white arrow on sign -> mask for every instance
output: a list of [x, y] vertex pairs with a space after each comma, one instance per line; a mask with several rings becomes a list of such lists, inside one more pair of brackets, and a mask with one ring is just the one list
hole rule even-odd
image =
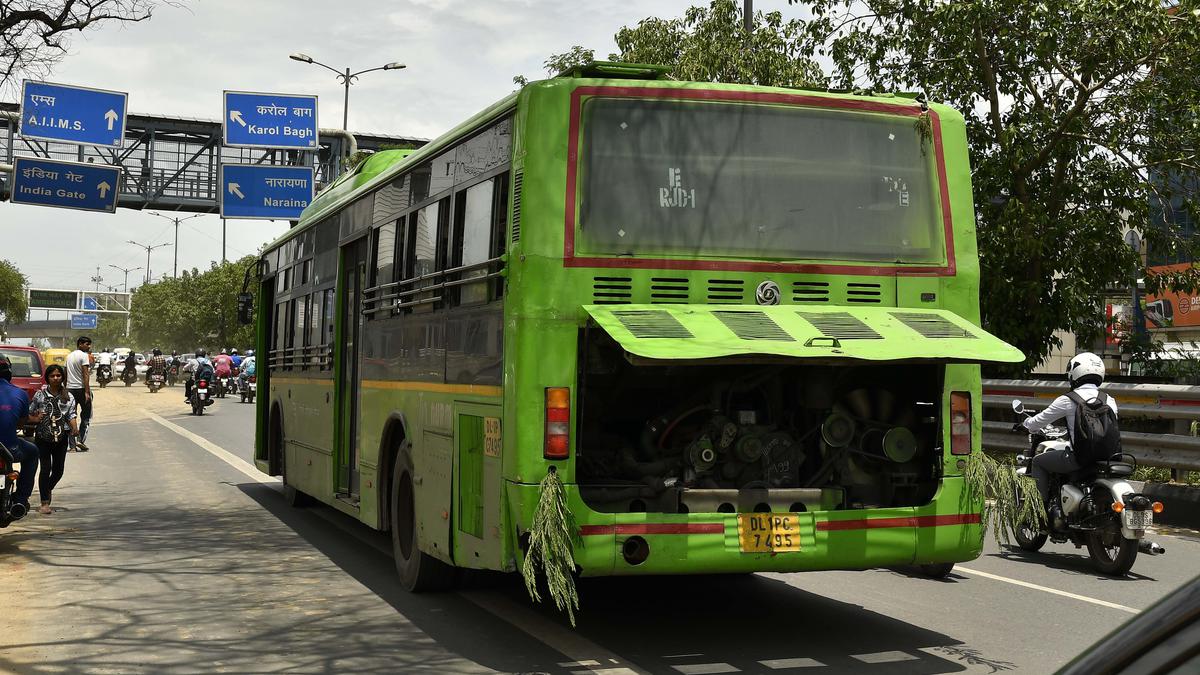
[[111, 186], [106, 182], [101, 182], [96, 186], [100, 193], [100, 197], [103, 199], [111, 188]]
[[114, 128], [114, 123], [118, 118], [118, 114], [113, 110], [111, 109], [106, 112], [104, 116], [108, 123], [107, 128], [111, 132]]
[[241, 125], [246, 128], [247, 124], [242, 117], [242, 112], [235, 110], [231, 110], [229, 114], [231, 121], [235, 121]]
[[244, 199], [244, 195], [240, 190], [240, 184], [234, 183], [230, 183], [228, 187], [229, 193], [236, 195], [240, 199]]

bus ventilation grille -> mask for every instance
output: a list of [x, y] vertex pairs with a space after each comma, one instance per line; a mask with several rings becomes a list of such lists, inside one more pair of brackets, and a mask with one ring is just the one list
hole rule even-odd
[[520, 241], [521, 222], [521, 201], [523, 181], [523, 172], [519, 171], [514, 174], [512, 192], [513, 196], [512, 209], [512, 233], [511, 240], [514, 245]]
[[709, 304], [744, 304], [744, 280], [716, 279], [708, 279], [707, 297]]
[[594, 277], [593, 284], [593, 304], [631, 304], [632, 292], [631, 277]]
[[793, 302], [800, 303], [823, 303], [829, 301], [829, 282], [807, 281], [798, 281], [793, 283], [792, 295]]
[[877, 283], [847, 283], [846, 287], [847, 303], [864, 303], [879, 304], [881, 301], [881, 286]]
[[756, 340], [795, 341], [795, 339], [775, 323], [771, 318], [761, 311], [714, 311], [713, 314], [728, 328], [740, 338], [746, 340]]
[[891, 312], [892, 316], [899, 320], [907, 326], [925, 337], [938, 339], [947, 338], [963, 338], [974, 339], [978, 337], [964, 328], [940, 316], [919, 313], [899, 312]]
[[651, 281], [651, 303], [655, 304], [672, 303], [687, 303], [689, 296], [688, 278], [676, 278], [654, 277]]
[[798, 315], [810, 323], [825, 336], [840, 339], [882, 339], [882, 336], [857, 318], [845, 312], [814, 313], [806, 312], [797, 312]]
[[628, 310], [624, 311], [613, 311], [612, 313], [636, 338], [691, 338], [695, 336], [673, 316], [665, 310]]

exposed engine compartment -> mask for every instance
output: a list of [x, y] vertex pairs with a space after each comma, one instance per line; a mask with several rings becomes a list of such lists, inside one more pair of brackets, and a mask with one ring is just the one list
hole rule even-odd
[[824, 510], [919, 505], [932, 500], [941, 470], [940, 405], [944, 367], [939, 364], [808, 364], [798, 359], [782, 363], [777, 359], [739, 359], [700, 364], [636, 363], [604, 331], [591, 329], [581, 339], [577, 478], [583, 498], [595, 511], [677, 513]]

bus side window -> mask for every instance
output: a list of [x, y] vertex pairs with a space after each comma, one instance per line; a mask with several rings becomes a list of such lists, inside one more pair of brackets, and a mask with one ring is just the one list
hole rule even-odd
[[307, 332], [306, 327], [306, 322], [308, 318], [308, 303], [309, 297], [306, 293], [295, 300], [296, 304], [295, 343], [296, 350], [293, 361], [298, 369], [306, 369], [307, 365], [306, 352], [305, 352]]
[[285, 325], [285, 330], [286, 334], [284, 355], [286, 366], [285, 370], [293, 370], [295, 340], [296, 310], [296, 300], [292, 299], [287, 302], [287, 319]]
[[282, 369], [286, 364], [285, 358], [287, 317], [287, 301], [283, 301], [276, 304], [274, 333], [272, 343], [272, 352], [268, 363], [275, 369]]
[[[511, 200], [509, 193], [510, 177], [507, 172], [496, 177], [495, 181], [496, 185], [493, 196], [494, 200], [492, 207], [492, 221], [490, 239], [489, 257], [498, 258], [506, 252], [507, 236], [508, 205]], [[492, 280], [492, 288], [491, 299], [500, 299], [504, 293], [504, 277], [498, 277]]]
[[[433, 273], [437, 268], [440, 214], [443, 210], [443, 199], [420, 210], [414, 216], [412, 251], [412, 267], [409, 278], [422, 277]], [[413, 312], [423, 312], [432, 311], [433, 307], [432, 302], [413, 306]], [[429, 299], [431, 293], [406, 296], [405, 302]], [[433, 280], [425, 280], [412, 286], [412, 288], [422, 288], [432, 284]]]
[[309, 348], [307, 352], [308, 356], [306, 360], [310, 367], [317, 370], [322, 362], [321, 353], [324, 348], [320, 345], [321, 306], [323, 291], [315, 291], [309, 297], [308, 328], [306, 342]]
[[[394, 281], [394, 269], [396, 234], [396, 222], [389, 222], [375, 229], [373, 235], [375, 254], [375, 263], [368, 286], [375, 287]], [[365, 303], [365, 307], [368, 311], [393, 302], [393, 300], [381, 301], [379, 297], [395, 292], [394, 286], [374, 292], [371, 302]], [[372, 311], [366, 315], [367, 321], [380, 318], [385, 314]]]
[[[452, 250], [447, 268], [455, 268], [483, 263], [488, 260], [491, 247], [492, 212], [494, 204], [495, 180], [490, 180], [475, 185], [458, 194], [455, 212], [455, 224], [451, 241]], [[487, 282], [482, 281], [457, 287], [457, 293], [448, 294], [449, 299], [458, 296], [454, 304], [467, 305], [482, 304], [488, 301]], [[465, 279], [485, 276], [488, 272], [484, 267], [463, 272], [460, 278]], [[457, 279], [446, 279], [453, 282]]]
[[332, 370], [333, 366], [332, 356], [335, 333], [334, 310], [334, 303], [335, 293], [333, 288], [324, 290], [322, 325], [324, 332], [322, 362], [322, 370]]

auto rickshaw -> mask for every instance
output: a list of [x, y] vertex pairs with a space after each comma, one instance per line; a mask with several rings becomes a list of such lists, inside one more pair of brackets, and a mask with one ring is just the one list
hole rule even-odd
[[71, 350], [60, 348], [51, 348], [43, 351], [42, 354], [45, 365], [57, 364], [65, 368], [66, 362]]

